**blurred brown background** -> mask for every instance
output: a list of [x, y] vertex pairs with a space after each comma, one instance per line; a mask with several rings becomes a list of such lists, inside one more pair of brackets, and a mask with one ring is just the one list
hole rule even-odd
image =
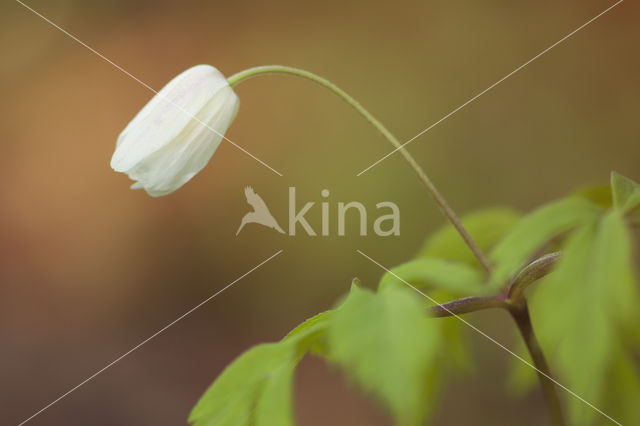
[[[129, 189], [130, 181], [108, 167], [117, 135], [152, 93], [17, 3], [7, 0], [0, 5], [0, 410], [1, 424], [16, 424], [278, 250], [285, 252], [33, 420], [33, 425], [183, 425], [192, 406], [225, 365], [253, 343], [278, 340], [303, 319], [332, 306], [347, 290], [354, 275], [373, 288], [382, 271], [355, 252], [358, 247], [390, 268], [414, 254], [424, 237], [443, 223], [438, 210], [397, 154], [358, 178], [354, 175], [391, 150], [387, 143], [336, 97], [311, 83], [280, 75], [248, 81], [237, 88], [242, 107], [227, 136], [285, 174], [280, 178], [226, 142], [222, 144], [207, 168], [180, 191], [159, 200]], [[229, 75], [251, 66], [275, 63], [305, 68], [331, 79], [363, 103], [402, 140], [406, 140], [612, 4], [603, 0], [517, 2], [504, 0], [361, 2], [327, 1], [190, 2], [30, 0], [28, 4], [157, 90], [184, 68], [207, 62]], [[640, 107], [639, 6], [629, 0], [409, 145], [411, 151], [460, 213], [491, 205], [510, 205], [526, 210], [584, 184], [607, 181], [610, 169], [640, 180]], [[394, 200], [401, 208], [401, 237], [357, 237], [354, 225], [348, 237], [288, 237], [254, 225], [233, 236], [247, 207], [242, 190], [247, 185], [255, 186], [282, 224], [287, 222], [287, 187], [296, 185], [299, 201], [321, 201], [320, 190], [328, 188], [334, 212], [337, 201], [361, 200], [373, 213], [376, 201]], [[547, 420], [538, 392], [517, 400], [503, 386], [510, 357], [484, 338], [472, 336], [476, 370], [468, 377], [451, 378], [434, 419], [435, 425], [502, 424], [541, 425]], [[316, 359], [305, 360], [297, 376], [296, 410], [300, 425], [388, 425], [390, 420], [372, 401], [352, 389], [342, 376]], [[511, 325], [502, 314], [484, 313], [468, 318], [510, 347], [516, 343]], [[319, 228], [319, 206], [308, 217]]]

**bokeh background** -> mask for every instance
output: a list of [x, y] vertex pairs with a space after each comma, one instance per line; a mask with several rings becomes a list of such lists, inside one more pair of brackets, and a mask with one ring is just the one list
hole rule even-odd
[[[178, 192], [158, 200], [128, 189], [131, 181], [108, 167], [118, 134], [152, 93], [13, 0], [0, 4], [0, 414], [2, 424], [16, 424], [281, 248], [279, 256], [31, 421], [35, 425], [185, 425], [188, 412], [208, 385], [232, 359], [255, 343], [278, 340], [303, 319], [330, 307], [347, 291], [353, 276], [374, 288], [382, 271], [354, 251], [359, 248], [390, 268], [413, 255], [426, 236], [444, 221], [412, 173], [397, 154], [361, 176], [355, 174], [391, 150], [386, 141], [332, 94], [306, 81], [286, 76], [269, 76], [244, 83], [237, 88], [242, 107], [227, 136], [285, 174], [279, 177], [224, 141], [207, 168]], [[274, 1], [28, 1], [29, 5], [157, 90], [180, 71], [199, 63], [210, 63], [228, 75], [251, 66], [275, 63], [305, 68], [331, 79], [358, 99], [405, 141], [613, 3], [603, 0], [514, 2], [509, 0], [324, 2]], [[639, 31], [640, 7], [629, 0], [412, 143], [409, 149], [460, 213], [492, 205], [509, 205], [525, 211], [586, 184], [607, 182], [610, 169], [640, 180], [640, 80]], [[434, 418], [434, 425], [497, 424], [541, 425], [546, 422], [546, 410], [537, 392], [517, 398], [504, 387], [509, 356], [486, 339], [472, 335], [474, 371], [465, 377], [451, 377]], [[329, 189], [334, 233], [337, 201], [360, 201], [375, 213], [374, 203], [391, 199], [401, 208], [401, 237], [359, 237], [354, 223], [346, 237], [288, 237], [255, 225], [234, 236], [241, 217], [248, 209], [242, 191], [251, 184], [264, 198], [282, 225], [287, 220], [287, 187], [296, 186], [299, 200], [321, 202], [320, 190]], [[304, 361], [296, 377], [296, 410], [300, 425], [389, 425], [389, 418], [373, 401], [352, 388], [340, 373], [313, 357]], [[488, 312], [469, 316], [469, 320], [512, 348], [518, 343], [505, 314]], [[318, 229], [320, 211], [317, 204], [308, 217]]]

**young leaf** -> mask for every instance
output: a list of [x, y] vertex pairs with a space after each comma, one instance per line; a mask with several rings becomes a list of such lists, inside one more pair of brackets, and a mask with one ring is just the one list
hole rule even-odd
[[471, 343], [468, 335], [472, 331], [456, 317], [447, 317], [443, 318], [438, 318], [438, 325], [441, 329], [442, 341], [442, 348], [439, 361], [439, 370], [443, 372], [449, 370], [460, 373], [469, 373], [474, 369]]
[[[287, 375], [295, 361], [295, 352], [292, 345], [276, 343], [258, 345], [246, 352], [237, 359], [223, 372], [202, 397], [192, 411], [188, 421], [196, 426], [214, 425], [219, 426], [245, 426], [249, 425], [254, 406], [261, 405], [259, 401], [264, 394], [265, 388], [269, 390], [267, 397], [273, 401], [279, 402], [278, 406], [273, 406], [268, 414], [280, 419], [286, 418], [287, 414], [281, 411], [290, 409], [287, 403], [282, 402], [282, 382], [287, 380]], [[285, 426], [293, 423], [280, 423]], [[281, 396], [274, 396], [278, 392]]]
[[571, 194], [577, 197], [584, 198], [604, 209], [608, 209], [613, 207], [612, 193], [610, 185], [606, 184], [594, 186], [584, 187]]
[[[484, 277], [480, 270], [464, 263], [453, 262], [437, 258], [418, 258], [392, 269], [383, 276], [378, 287], [379, 292], [383, 291], [390, 286], [402, 288], [406, 287], [405, 281], [417, 288], [423, 289], [428, 288], [430, 298], [441, 303], [457, 296], [465, 296], [483, 294], [487, 288], [482, 284]], [[454, 370], [466, 372], [470, 371], [472, 366], [468, 344], [465, 333], [464, 326], [457, 318], [441, 318], [436, 322], [442, 337], [443, 353], [447, 354], [439, 360], [440, 374], [450, 367]], [[433, 389], [438, 388], [439, 375], [433, 377], [434, 383]]]
[[[568, 239], [563, 250], [563, 256], [556, 270], [539, 285], [531, 305], [533, 324], [553, 368], [562, 383], [582, 397], [615, 418], [619, 414], [610, 410], [614, 408], [605, 406], [611, 381], [618, 357], [618, 348], [624, 350], [620, 331], [638, 319], [634, 307], [640, 303], [632, 268], [629, 238], [621, 212], [613, 210], [596, 222], [583, 226]], [[568, 398], [571, 424], [589, 425], [598, 419], [599, 414], [577, 398]]]
[[257, 400], [255, 410], [255, 426], [271, 426], [275, 425], [290, 426], [294, 426], [293, 411], [293, 397], [292, 384], [295, 367], [295, 363], [284, 363], [270, 374], [269, 380], [264, 383], [260, 397]]
[[624, 425], [640, 425], [640, 411], [638, 408], [638, 401], [640, 401], [640, 375], [637, 369], [637, 362], [630, 358], [628, 354], [619, 347], [612, 364], [612, 370], [608, 378], [607, 393], [604, 405], [611, 413], [615, 413], [616, 419]]
[[281, 342], [257, 345], [236, 359], [216, 380], [202, 397], [189, 415], [189, 422], [197, 426], [269, 426], [273, 425], [286, 426], [294, 426], [292, 403], [292, 378], [297, 363], [308, 350], [313, 350], [323, 337], [331, 311], [327, 311], [307, 320], [292, 331]]
[[326, 345], [324, 340], [327, 326], [333, 312], [331, 309], [320, 313], [306, 320], [291, 331], [282, 341], [286, 341], [297, 340], [297, 351], [299, 356], [303, 356], [306, 352], [310, 351], [315, 354], [320, 355], [326, 355]]
[[438, 326], [426, 316], [422, 303], [405, 289], [390, 286], [383, 291], [376, 293], [354, 287], [345, 302], [335, 311], [328, 330], [329, 358], [335, 363], [343, 367], [358, 384], [378, 397], [392, 412], [398, 425], [407, 426], [420, 425], [426, 414], [427, 401], [432, 397], [429, 380], [436, 367], [434, 361], [439, 350], [440, 338]]
[[631, 211], [639, 206], [640, 206], [640, 184], [615, 172], [611, 172], [611, 189], [613, 198], [614, 206], [618, 209], [625, 213]]
[[315, 315], [297, 326], [292, 330], [285, 336], [284, 340], [291, 339], [303, 333], [320, 328], [319, 325], [325, 324], [328, 320], [333, 311], [332, 310], [328, 310]]
[[[511, 208], [494, 207], [477, 211], [464, 216], [461, 220], [467, 230], [471, 234], [481, 250], [487, 251], [498, 241], [514, 226], [522, 215]], [[426, 240], [417, 257], [436, 257], [464, 263], [478, 267], [480, 267], [475, 257], [466, 245], [458, 233], [451, 225], [447, 223]]]
[[[390, 286], [405, 288], [407, 283], [419, 289], [427, 289], [431, 298], [437, 302], [442, 303], [454, 297], [484, 294], [487, 288], [483, 284], [484, 274], [478, 269], [466, 264], [449, 261], [437, 258], [418, 258], [394, 268], [383, 276], [378, 287], [379, 292], [383, 291]], [[443, 318], [438, 320], [438, 326], [443, 337], [443, 351], [448, 355], [439, 361], [443, 371], [447, 367], [451, 367], [455, 370], [467, 371], [471, 370], [471, 362], [463, 324], [458, 319], [450, 318]]]
[[542, 207], [523, 218], [516, 225], [494, 249], [490, 255], [490, 261], [495, 264], [491, 280], [492, 288], [500, 287], [506, 280], [514, 275], [529, 260], [531, 256], [547, 242], [556, 236], [577, 226], [588, 222], [594, 219], [601, 213], [601, 209], [584, 198], [570, 197]]
[[485, 289], [482, 284], [483, 276], [479, 270], [467, 265], [436, 258], [420, 258], [408, 262], [394, 268], [389, 272], [385, 273], [380, 281], [379, 288], [381, 290], [392, 284], [404, 285], [403, 280], [418, 288], [429, 287], [442, 290], [451, 295], [477, 295]]
[[[507, 390], [509, 395], [515, 397], [521, 397], [530, 391], [539, 383], [536, 371], [517, 358], [513, 357], [509, 359], [508, 374], [506, 385]], [[514, 352], [531, 364], [533, 364], [533, 362], [519, 333], [513, 333], [517, 336], [518, 342], [515, 348]], [[548, 351], [546, 350], [543, 352], [548, 356]]]

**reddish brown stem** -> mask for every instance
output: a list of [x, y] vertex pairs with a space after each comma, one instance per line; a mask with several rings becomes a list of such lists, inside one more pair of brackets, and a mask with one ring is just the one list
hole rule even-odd
[[535, 335], [530, 318], [529, 312], [526, 301], [523, 299], [522, 303], [517, 306], [512, 306], [509, 311], [517, 326], [530, 354], [538, 376], [541, 386], [550, 414], [553, 425], [558, 426], [564, 426], [564, 422], [561, 408], [558, 396], [555, 390], [555, 384], [551, 379], [551, 375], [549, 367], [545, 357]]
[[508, 297], [512, 304], [518, 305], [524, 297], [524, 292], [528, 286], [535, 282], [539, 279], [550, 273], [557, 262], [560, 258], [561, 254], [560, 252], [555, 252], [543, 256], [535, 260], [522, 269], [520, 273], [516, 276], [508, 290]]
[[560, 257], [560, 253], [551, 253], [533, 261], [525, 267], [513, 280], [506, 294], [490, 296], [478, 296], [462, 298], [444, 304], [428, 307], [430, 314], [435, 317], [455, 316], [481, 310], [496, 308], [506, 309], [514, 320], [530, 354], [534, 366], [537, 372], [544, 398], [549, 409], [551, 419], [554, 426], [564, 426], [564, 420], [559, 400], [547, 361], [535, 335], [531, 321], [526, 299], [524, 293], [527, 287], [550, 272], [557, 261]]
[[451, 302], [429, 307], [429, 313], [435, 317], [444, 317], [458, 315], [486, 309], [497, 308], [507, 308], [506, 296], [502, 295], [495, 296], [475, 296], [458, 299]]

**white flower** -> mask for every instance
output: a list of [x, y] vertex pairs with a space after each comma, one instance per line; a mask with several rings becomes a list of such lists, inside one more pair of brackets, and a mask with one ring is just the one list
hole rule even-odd
[[185, 71], [173, 79], [153, 97], [125, 128], [118, 138], [115, 151], [110, 164], [115, 171], [126, 173], [131, 179], [136, 181], [131, 188], [135, 189], [144, 188], [150, 196], [157, 197], [166, 195], [178, 189], [204, 168], [220, 143], [224, 134], [235, 117], [240, 101], [223, 75], [214, 67], [207, 65], [197, 65]]

